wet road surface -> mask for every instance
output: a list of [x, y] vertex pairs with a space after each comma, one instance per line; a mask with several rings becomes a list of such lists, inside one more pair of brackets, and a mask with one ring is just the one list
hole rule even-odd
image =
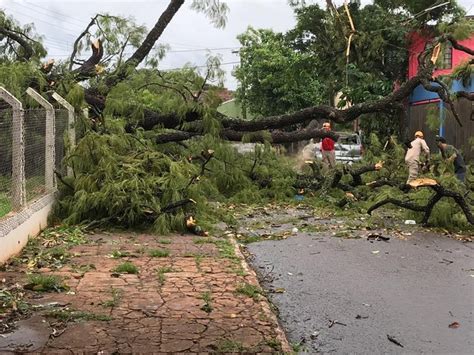
[[[263, 278], [263, 285], [269, 292], [270, 299], [279, 309], [281, 321], [291, 343], [301, 344], [300, 349], [310, 352], [335, 353], [419, 353], [464, 354], [474, 353], [474, 329], [473, 322], [474, 300], [474, 256], [472, 243], [465, 243], [442, 236], [428, 233], [418, 233], [403, 240], [393, 237], [388, 241], [369, 241], [365, 238], [357, 239], [337, 238], [326, 232], [299, 233], [284, 240], [269, 240], [248, 244], [248, 251], [254, 255], [253, 266]], [[399, 344], [389, 341], [389, 337]]]

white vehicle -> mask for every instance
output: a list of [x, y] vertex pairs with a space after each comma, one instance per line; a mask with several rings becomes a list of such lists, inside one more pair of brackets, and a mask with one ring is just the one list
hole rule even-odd
[[[362, 141], [360, 135], [356, 133], [338, 132], [339, 138], [337, 142], [335, 142], [335, 160], [341, 162], [346, 163], [350, 163], [358, 161], [362, 159], [363, 149]], [[316, 156], [318, 159], [322, 159], [320, 147], [321, 143], [317, 143], [316, 152]]]

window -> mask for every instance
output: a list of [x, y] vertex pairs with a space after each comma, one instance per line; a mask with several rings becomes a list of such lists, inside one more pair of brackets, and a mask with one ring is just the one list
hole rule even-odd
[[439, 57], [437, 69], [451, 69], [452, 67], [452, 46], [450, 42], [446, 42], [444, 46], [444, 48], [441, 59]]
[[[436, 64], [437, 64], [435, 69], [451, 69], [452, 67], [452, 46], [450, 42], [445, 42], [442, 48], [443, 53], [442, 51], [439, 56]], [[425, 45], [425, 49], [429, 45], [428, 41]]]

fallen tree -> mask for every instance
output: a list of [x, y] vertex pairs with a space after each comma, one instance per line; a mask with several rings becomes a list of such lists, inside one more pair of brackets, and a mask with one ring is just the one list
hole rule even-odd
[[[292, 112], [260, 118], [252, 121], [224, 117], [215, 111], [219, 102], [215, 94], [221, 73], [218, 59], [211, 57], [203, 73], [189, 66], [177, 71], [162, 72], [154, 67], [150, 60], [159, 58], [152, 52], [162, 34], [185, 2], [184, 0], [171, 0], [148, 34], [137, 26], [129, 26], [130, 32], [116, 32], [123, 37], [122, 42], [115, 41], [111, 33], [104, 39], [92, 43], [90, 57], [83, 61], [78, 59], [79, 49], [93, 37], [92, 27], [97, 27], [100, 36], [104, 19], [126, 26], [120, 18], [101, 15], [94, 17], [75, 42], [68, 67], [42, 66], [39, 62], [21, 67], [30, 78], [20, 84], [24, 86], [31, 85], [31, 73], [35, 72], [35, 88], [46, 94], [52, 90], [56, 90], [77, 106], [77, 112], [87, 103], [90, 120], [84, 136], [64, 162], [74, 170], [74, 177], [59, 177], [62, 184], [61, 198], [55, 208], [56, 215], [69, 223], [111, 223], [127, 227], [151, 223], [161, 233], [184, 226], [185, 215], [190, 212], [202, 214], [199, 219], [212, 221], [212, 214], [206, 201], [250, 201], [293, 197], [297, 183], [291, 164], [273, 151], [270, 143], [276, 144], [294, 142], [312, 138], [335, 137], [334, 133], [323, 131], [309, 124], [314, 120], [328, 120], [338, 123], [348, 123], [364, 115], [384, 112], [394, 116], [405, 115], [404, 101], [419, 84], [437, 93], [452, 108], [452, 99], [447, 87], [432, 78], [435, 62], [433, 52], [438, 43], [450, 42], [455, 47], [468, 52], [454, 37], [442, 34], [436, 37], [419, 57], [420, 68], [417, 75], [401, 84], [399, 88], [384, 97], [354, 104], [344, 110], [321, 103]], [[321, 176], [309, 182], [305, 188], [350, 192], [358, 199], [368, 197], [359, 191], [364, 188], [362, 176], [378, 171], [376, 163], [372, 161], [359, 168], [338, 170], [329, 178]], [[226, 14], [219, 1], [196, 0], [192, 2], [198, 10], [206, 12], [215, 20]], [[254, 152], [244, 155], [238, 154], [227, 141], [261, 142]], [[26, 49], [16, 53], [16, 61], [25, 61], [32, 54]], [[124, 50], [134, 37], [133, 53], [129, 58], [124, 57]], [[215, 152], [203, 160], [187, 159], [208, 151]], [[115, 53], [110, 53], [108, 40], [114, 42]], [[4, 35], [15, 42], [15, 37], [4, 31]], [[470, 100], [471, 95], [458, 94]]]
[[464, 198], [460, 193], [447, 189], [441, 185], [436, 180], [430, 179], [418, 179], [410, 182], [409, 185], [412, 189], [427, 187], [433, 190], [434, 194], [429, 199], [425, 205], [418, 204], [408, 201], [399, 200], [394, 198], [388, 198], [378, 202], [370, 207], [367, 211], [369, 215], [375, 210], [387, 204], [393, 204], [400, 207], [414, 211], [423, 213], [423, 217], [421, 223], [424, 225], [428, 225], [429, 219], [433, 210], [436, 205], [442, 198], [447, 197], [452, 198], [461, 209], [463, 212], [468, 222], [472, 225], [474, 225], [474, 217], [469, 206]]

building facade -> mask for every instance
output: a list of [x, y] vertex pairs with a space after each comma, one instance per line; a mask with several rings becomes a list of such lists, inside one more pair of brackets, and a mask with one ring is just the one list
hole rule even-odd
[[[409, 98], [409, 119], [408, 130], [410, 135], [417, 130], [422, 130], [428, 144], [433, 151], [437, 151], [435, 140], [436, 134], [445, 137], [449, 143], [462, 150], [466, 160], [474, 161], [474, 148], [470, 141], [474, 136], [474, 102], [463, 98], [455, 100], [455, 107], [462, 123], [462, 127], [457, 123], [451, 111], [439, 97], [436, 93], [428, 91], [420, 85], [414, 90]], [[472, 56], [462, 51], [454, 49], [450, 45], [446, 45], [440, 55], [438, 66], [432, 75], [436, 77], [450, 74], [454, 68], [466, 61], [471, 60]], [[418, 72], [418, 55], [422, 53], [430, 39], [428, 34], [414, 33], [410, 36], [408, 77], [412, 78]], [[454, 80], [450, 88], [452, 93], [463, 91], [474, 93], [474, 75], [470, 81], [464, 83], [459, 80]], [[439, 126], [434, 132], [427, 124], [426, 119], [429, 112], [435, 112], [439, 119]], [[459, 43], [469, 48], [474, 48], [474, 36]]]

